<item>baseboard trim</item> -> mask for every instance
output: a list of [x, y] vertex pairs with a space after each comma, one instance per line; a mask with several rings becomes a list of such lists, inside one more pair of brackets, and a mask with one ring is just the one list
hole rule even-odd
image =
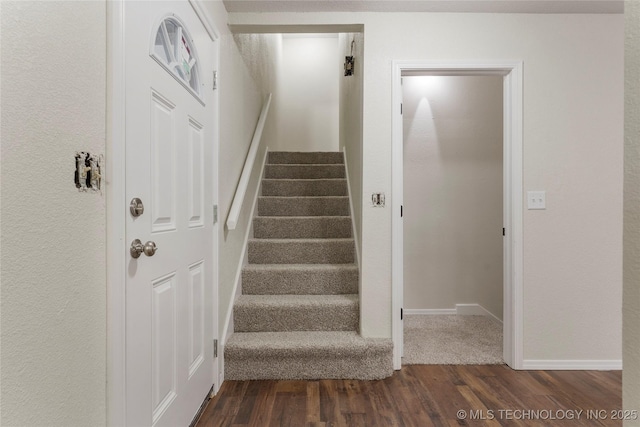
[[411, 315], [457, 315], [456, 309], [404, 309], [403, 312], [404, 316]]
[[224, 348], [229, 337], [229, 330], [233, 328], [233, 308], [237, 295], [241, 288], [242, 269], [247, 262], [247, 250], [249, 237], [253, 229], [252, 220], [254, 216], [263, 176], [266, 163], [269, 152], [269, 147], [266, 147], [258, 180], [258, 186], [253, 199], [249, 217], [249, 224], [245, 233], [241, 254], [234, 280], [234, 285], [230, 300], [222, 336], [220, 343], [219, 355], [220, 359], [219, 366], [219, 375], [220, 387], [224, 381]]
[[[351, 189], [351, 185], [349, 177], [349, 173], [347, 157], [346, 147], [343, 147], [343, 154], [344, 158], [345, 172], [347, 183], [347, 188], [349, 200], [350, 214], [352, 221], [352, 225], [353, 235], [355, 243], [356, 259], [359, 270], [360, 268], [360, 255], [358, 245], [358, 236], [355, 221], [354, 211], [353, 206], [353, 199]], [[359, 271], [360, 275], [361, 278], [361, 271]]]
[[456, 308], [452, 309], [404, 309], [403, 311], [404, 315], [480, 315], [488, 317], [495, 321], [501, 325], [504, 323], [501, 320], [479, 304], [456, 304]]
[[457, 315], [481, 315], [486, 316], [490, 318], [498, 323], [502, 325], [503, 321], [501, 320], [492, 313], [482, 306], [478, 304], [456, 304], [456, 311]]
[[526, 370], [622, 370], [623, 365], [622, 360], [535, 360], [532, 359], [528, 360], [523, 360], [522, 370]]

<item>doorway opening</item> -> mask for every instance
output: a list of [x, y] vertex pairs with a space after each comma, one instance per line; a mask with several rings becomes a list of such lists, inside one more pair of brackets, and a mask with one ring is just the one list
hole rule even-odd
[[[512, 368], [519, 369], [522, 364], [522, 62], [483, 64], [476, 63], [440, 64], [395, 61], [393, 65], [393, 113], [392, 174], [393, 185], [392, 218], [392, 334], [394, 344], [394, 368], [400, 370], [404, 346], [404, 315], [417, 308], [405, 306], [405, 291], [412, 304], [421, 304], [418, 294], [429, 300], [424, 310], [447, 310], [439, 313], [489, 314], [486, 318], [503, 319], [502, 359]], [[499, 144], [486, 152], [478, 143], [470, 152], [462, 145], [457, 146], [449, 141], [458, 130], [481, 135], [483, 125], [474, 130], [471, 121], [460, 127], [460, 113], [446, 112], [450, 98], [436, 92], [456, 80], [468, 83], [479, 82], [484, 78], [502, 87], [502, 99], [494, 102], [502, 108], [502, 126]], [[503, 242], [492, 242], [494, 256], [502, 250], [502, 256], [490, 266], [480, 259], [482, 273], [471, 273], [473, 261], [465, 267], [448, 268], [474, 252], [474, 243], [461, 244], [471, 231], [479, 237], [485, 227], [492, 228], [490, 219], [482, 225], [472, 223], [465, 232], [468, 210], [481, 208], [497, 223], [497, 230], [492, 230]], [[455, 168], [481, 155], [488, 162], [501, 163], [482, 172], [486, 176], [470, 186], [471, 193], [462, 198], [452, 197], [452, 191], [460, 193], [464, 172]], [[406, 85], [422, 86], [423, 91], [432, 91], [431, 99], [403, 99], [403, 77]], [[484, 294], [473, 288], [480, 274], [493, 281], [492, 289]], [[450, 281], [447, 289], [425, 289], [427, 276], [431, 282]], [[409, 271], [405, 268], [413, 252], [423, 260], [420, 266]], [[438, 272], [427, 272], [429, 251], [434, 255]], [[432, 242], [422, 242], [424, 228], [430, 221]], [[414, 146], [417, 142], [429, 136], [438, 141], [430, 146]], [[468, 88], [459, 92], [461, 98], [467, 97], [467, 108], [474, 103]], [[497, 180], [498, 190], [484, 194], [480, 190]], [[450, 228], [435, 224], [445, 218], [453, 219]], [[413, 186], [422, 192], [421, 196], [406, 196]], [[447, 165], [445, 161], [462, 155], [467, 159]], [[465, 209], [455, 203], [470, 203], [474, 205]], [[424, 180], [430, 176], [432, 189], [428, 189]], [[403, 113], [413, 116], [413, 120], [403, 119]], [[503, 209], [495, 219], [497, 206]], [[410, 163], [405, 163], [405, 155], [411, 156]], [[439, 174], [441, 186], [433, 178]], [[413, 213], [411, 217], [405, 214], [405, 208]], [[430, 194], [431, 200], [425, 201], [425, 193]], [[426, 166], [426, 161], [439, 162]], [[454, 307], [442, 308], [443, 303]], [[474, 202], [475, 195], [482, 198]]]
[[412, 74], [402, 76], [403, 100], [403, 183], [404, 301], [403, 305], [404, 323], [403, 364], [502, 364], [503, 266], [502, 241], [503, 183], [503, 97], [502, 76], [428, 76]]

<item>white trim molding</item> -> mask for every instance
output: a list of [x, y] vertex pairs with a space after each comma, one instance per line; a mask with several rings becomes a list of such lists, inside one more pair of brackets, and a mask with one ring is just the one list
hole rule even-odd
[[215, 41], [219, 39], [219, 33], [209, 14], [204, 7], [201, 0], [188, 0], [200, 20], [212, 41]]
[[479, 315], [488, 317], [500, 324], [504, 323], [501, 320], [481, 305], [477, 304], [456, 304], [456, 307], [451, 309], [403, 309], [403, 316], [426, 315], [457, 315], [461, 316], [468, 315]]
[[257, 188], [254, 195], [249, 215], [249, 222], [243, 238], [243, 244], [241, 252], [242, 256], [240, 258], [235, 275], [232, 296], [227, 309], [227, 314], [222, 334], [222, 338], [219, 342], [219, 371], [218, 375], [220, 387], [224, 381], [224, 350], [227, 341], [230, 335], [229, 331], [233, 332], [233, 308], [236, 298], [242, 291], [242, 269], [248, 262], [248, 254], [247, 250], [249, 238], [253, 230], [252, 222], [254, 217], [261, 186], [265, 168], [269, 153], [269, 147], [266, 147], [262, 162], [258, 180]]
[[[125, 241], [127, 204], [126, 200], [125, 101], [126, 90], [125, 81], [125, 4], [124, 0], [107, 1], [107, 126], [105, 191], [106, 199], [107, 231], [106, 235], [107, 289], [107, 426], [126, 426], [126, 314], [125, 286], [126, 280], [126, 264], [128, 249]], [[211, 18], [200, 0], [188, 0], [213, 40], [217, 40], [219, 36]], [[216, 113], [214, 126], [219, 130], [219, 100], [217, 92], [214, 97]], [[214, 156], [217, 163], [219, 134], [214, 134]], [[217, 294], [218, 280], [216, 275], [214, 279], [214, 293]], [[218, 65], [220, 49], [216, 47], [215, 60]], [[217, 249], [218, 233], [215, 231], [214, 244]], [[217, 176], [214, 199], [217, 204]], [[217, 250], [213, 264], [217, 266], [218, 258]], [[217, 321], [214, 317], [215, 334], [217, 335]], [[217, 295], [214, 302], [217, 306]]]
[[426, 315], [454, 315], [458, 314], [455, 309], [403, 309], [403, 316]]
[[623, 365], [622, 360], [544, 360], [523, 360], [522, 369], [527, 370], [608, 370], [622, 370]]
[[352, 222], [353, 236], [355, 243], [356, 255], [356, 259], [359, 272], [359, 276], [361, 279], [361, 275], [360, 266], [361, 266], [359, 248], [357, 243], [358, 241], [358, 237], [354, 213], [354, 201], [352, 196], [351, 187], [351, 182], [350, 182], [348, 165], [346, 147], [343, 147], [343, 152], [345, 169], [345, 173], [347, 182], [347, 186], [350, 208]]
[[107, 1], [107, 114], [106, 171], [105, 182], [107, 226], [106, 238], [107, 242], [106, 262], [107, 266], [107, 403], [107, 426], [126, 426], [126, 356], [125, 347], [126, 335], [125, 312], [126, 306], [125, 293], [126, 271], [125, 236], [125, 214], [126, 208], [125, 195], [125, 83], [124, 1]]
[[504, 322], [488, 310], [479, 304], [456, 304], [456, 311], [455, 309], [457, 315], [478, 315], [485, 316], [490, 318], [496, 322], [502, 325]]
[[503, 254], [504, 264], [503, 356], [506, 363], [514, 369], [522, 369], [523, 365], [523, 61], [465, 62], [394, 61], [392, 63], [392, 211], [392, 337], [394, 344], [393, 364], [395, 369], [400, 369], [403, 344], [403, 323], [401, 319], [401, 311], [403, 303], [403, 229], [401, 213], [403, 201], [403, 121], [400, 106], [402, 99], [401, 76], [406, 75], [499, 75], [504, 77], [503, 95], [504, 99], [503, 162], [504, 227], [506, 231]]

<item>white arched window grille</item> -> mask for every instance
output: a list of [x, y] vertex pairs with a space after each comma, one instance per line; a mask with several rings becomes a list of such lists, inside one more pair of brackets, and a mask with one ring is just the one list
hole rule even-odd
[[198, 56], [192, 39], [187, 29], [181, 20], [175, 14], [168, 14], [163, 17], [157, 26], [150, 51], [150, 56], [156, 60], [161, 66], [171, 74], [188, 90], [202, 102], [203, 102], [201, 91], [199, 64]]

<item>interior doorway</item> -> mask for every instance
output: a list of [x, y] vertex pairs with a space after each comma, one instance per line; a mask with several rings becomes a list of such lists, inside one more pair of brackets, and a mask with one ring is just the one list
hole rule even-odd
[[502, 186], [502, 222], [504, 229], [502, 250], [503, 350], [503, 359], [511, 368], [521, 368], [522, 360], [522, 176], [522, 62], [483, 64], [474, 63], [442, 64], [394, 61], [393, 66], [393, 94], [394, 113], [393, 117], [392, 172], [393, 185], [392, 216], [392, 335], [394, 343], [394, 368], [400, 369], [402, 361], [404, 318], [404, 197], [404, 144], [402, 84], [403, 76], [492, 76], [501, 78], [503, 91]]
[[438, 76], [409, 74], [402, 77], [403, 101], [403, 219], [404, 335], [403, 364], [502, 364], [503, 268], [503, 217], [503, 77], [498, 75], [480, 76]]

